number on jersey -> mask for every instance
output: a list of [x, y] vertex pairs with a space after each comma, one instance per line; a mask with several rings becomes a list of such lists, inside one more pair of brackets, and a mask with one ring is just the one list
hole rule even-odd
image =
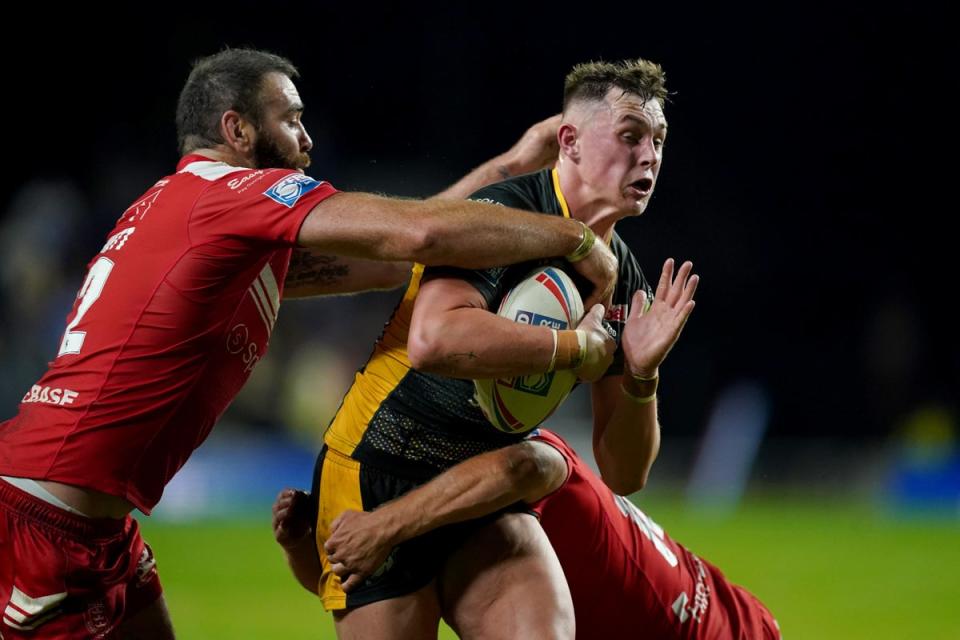
[[108, 278], [114, 266], [114, 262], [107, 257], [99, 257], [90, 268], [86, 278], [77, 296], [80, 300], [74, 319], [69, 323], [64, 334], [57, 357], [69, 354], [79, 354], [85, 339], [86, 331], [77, 331], [73, 330], [81, 323], [84, 316], [100, 296]]
[[657, 523], [652, 520], [627, 498], [615, 494], [616, 503], [623, 514], [631, 519], [650, 541], [671, 567], [675, 567], [679, 564], [677, 557], [665, 543], [663, 529]]

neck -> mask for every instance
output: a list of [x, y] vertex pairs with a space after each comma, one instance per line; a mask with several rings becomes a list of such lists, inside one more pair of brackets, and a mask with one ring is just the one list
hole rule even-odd
[[570, 169], [570, 163], [561, 162], [557, 169], [560, 189], [566, 201], [571, 217], [582, 222], [587, 225], [600, 237], [606, 241], [610, 240], [617, 221], [630, 215], [591, 191], [588, 185], [581, 180], [574, 170]]
[[240, 155], [228, 147], [216, 146], [218, 147], [201, 148], [188, 152], [192, 155], [201, 155], [215, 162], [222, 162], [231, 166], [244, 167], [253, 167], [252, 162], [248, 159]]

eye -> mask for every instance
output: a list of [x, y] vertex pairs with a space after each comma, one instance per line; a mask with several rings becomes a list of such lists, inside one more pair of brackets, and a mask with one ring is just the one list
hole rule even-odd
[[659, 149], [663, 147], [666, 141], [662, 138], [655, 138], [653, 142], [654, 142], [654, 144], [655, 148]]
[[629, 144], [635, 144], [639, 141], [636, 135], [631, 132], [626, 132], [620, 135], [622, 139]]

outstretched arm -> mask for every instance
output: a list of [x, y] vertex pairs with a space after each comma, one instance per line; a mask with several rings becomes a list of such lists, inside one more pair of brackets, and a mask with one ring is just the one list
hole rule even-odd
[[700, 278], [692, 272], [692, 263], [685, 262], [673, 278], [674, 261], [670, 258], [664, 265], [654, 299], [648, 308], [644, 291], [635, 292], [622, 339], [625, 361], [623, 375], [604, 378], [592, 387], [594, 421], [593, 442], [594, 455], [604, 481], [616, 494], [627, 495], [643, 488], [660, 447], [660, 427], [658, 422], [656, 393], [659, 380], [659, 367], [678, 338], [694, 306], [693, 296]]
[[[543, 442], [528, 441], [474, 457], [453, 467], [424, 485], [370, 512], [346, 511], [332, 523], [330, 536], [325, 545], [334, 572], [341, 578], [344, 591], [348, 592], [376, 571], [397, 544], [441, 526], [484, 516], [519, 501], [533, 502], [557, 489], [565, 481], [567, 470], [566, 461], [558, 451]], [[313, 558], [303, 557], [285, 546], [291, 567], [305, 588], [315, 590], [319, 576], [319, 564], [314, 550]], [[284, 496], [283, 492], [274, 508], [274, 530], [278, 531], [278, 516], [285, 517], [295, 512], [278, 508]]]
[[[298, 243], [319, 253], [388, 261], [413, 261], [428, 265], [446, 265], [476, 269], [573, 254], [588, 237], [586, 227], [577, 221], [466, 200], [404, 200], [359, 193], [338, 193], [323, 200], [308, 214], [299, 231]], [[595, 285], [593, 294], [585, 303], [590, 304], [604, 300], [615, 284], [617, 260], [603, 242], [594, 242], [587, 256], [571, 266]]]
[[[392, 289], [407, 283], [412, 266], [410, 262], [387, 262], [325, 254], [307, 249], [297, 249], [292, 256], [284, 290], [284, 298], [345, 294], [376, 290]], [[557, 115], [532, 125], [510, 150], [489, 160], [434, 197], [440, 199], [464, 199], [481, 188], [510, 176], [532, 172], [554, 164], [558, 154], [556, 134], [561, 116]]]

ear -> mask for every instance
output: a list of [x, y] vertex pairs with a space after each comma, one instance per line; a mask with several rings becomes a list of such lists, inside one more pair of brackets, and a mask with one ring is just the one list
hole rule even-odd
[[239, 112], [232, 110], [227, 110], [221, 117], [220, 125], [221, 133], [226, 145], [238, 152], [245, 154], [253, 149], [255, 138], [255, 128], [251, 122], [242, 116]]
[[568, 122], [564, 122], [558, 129], [557, 136], [560, 148], [561, 157], [564, 156], [568, 157], [576, 163], [579, 159], [580, 150], [579, 147], [579, 132], [576, 126]]

